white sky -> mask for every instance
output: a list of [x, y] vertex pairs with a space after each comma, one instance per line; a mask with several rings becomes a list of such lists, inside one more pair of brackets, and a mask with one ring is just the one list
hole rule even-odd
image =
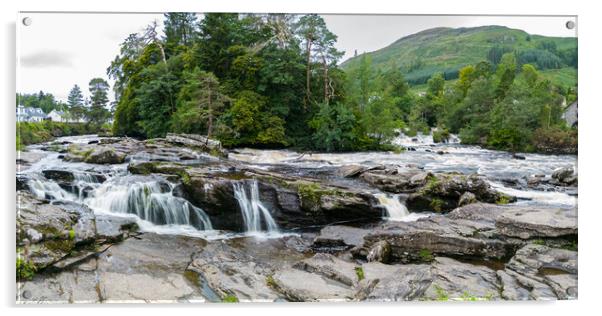
[[[150, 22], [155, 19], [162, 22], [163, 14], [84, 14], [62, 13], [27, 13], [20, 16], [32, 18], [31, 26], [23, 26], [19, 19], [17, 26], [17, 56], [18, 60], [17, 91], [27, 93], [33, 93], [41, 90], [52, 93], [57, 99], [65, 101], [70, 90], [77, 83], [88, 96], [88, 83], [92, 77], [101, 77], [107, 79], [106, 69], [119, 51], [119, 45], [130, 33], [139, 32]], [[338, 35], [338, 49], [346, 52], [342, 60], [352, 57], [356, 49], [360, 53], [373, 51], [388, 45], [401, 37], [434, 27], [467, 27], [487, 25], [501, 25], [524, 30], [532, 34], [567, 37], [576, 36], [576, 29], [568, 30], [565, 26], [566, 21], [575, 20], [574, 17], [479, 16], [431, 16], [369, 15], [323, 15], [330, 30]]]

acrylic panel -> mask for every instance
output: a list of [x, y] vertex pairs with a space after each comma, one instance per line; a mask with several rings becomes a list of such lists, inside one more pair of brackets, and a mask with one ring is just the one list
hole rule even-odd
[[17, 20], [16, 175], [16, 282], [18, 303], [347, 302], [557, 300], [577, 299], [577, 124], [577, 16], [516, 16], [180, 13], [63, 13], [21, 12]]

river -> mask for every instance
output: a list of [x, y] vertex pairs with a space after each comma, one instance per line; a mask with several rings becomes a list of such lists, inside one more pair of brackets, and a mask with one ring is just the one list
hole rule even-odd
[[[289, 150], [264, 150], [244, 148], [233, 150], [228, 159], [239, 161], [264, 170], [280, 169], [293, 174], [309, 174], [332, 179], [338, 167], [353, 164], [364, 166], [396, 165], [402, 168], [419, 168], [433, 172], [459, 172], [465, 174], [476, 173], [485, 177], [496, 190], [518, 197], [517, 204], [546, 207], [577, 208], [577, 193], [575, 188], [528, 189], [525, 180], [534, 175], [549, 177], [557, 168], [570, 167], [577, 171], [577, 156], [567, 155], [521, 154], [525, 159], [516, 159], [510, 153], [484, 149], [474, 146], [461, 145], [455, 136], [449, 144], [434, 144], [430, 135], [412, 137], [401, 136], [393, 141], [409, 149], [403, 152], [301, 153]], [[160, 176], [143, 176], [130, 174], [127, 169], [129, 163], [149, 160], [155, 158], [147, 155], [133, 155], [123, 164], [103, 165], [64, 161], [58, 152], [44, 151], [49, 144], [29, 145], [28, 152], [45, 154], [42, 159], [19, 171], [18, 175], [27, 176], [29, 189], [39, 198], [48, 198], [54, 201], [73, 201], [87, 205], [96, 213], [135, 218], [142, 230], [163, 234], [191, 235], [210, 239], [231, 237], [241, 235], [233, 232], [213, 229], [210, 219], [204, 211], [177, 194], [175, 186]], [[254, 234], [266, 237], [280, 237], [291, 232], [279, 229], [259, 197], [256, 183], [241, 187], [235, 187], [235, 196], [244, 218], [246, 226], [246, 234]], [[430, 215], [409, 213], [401, 197], [370, 189], [388, 213], [382, 220], [411, 221]], [[73, 186], [68, 188], [44, 177], [43, 170], [67, 170], [74, 174]], [[100, 140], [94, 135], [57, 138], [53, 143], [76, 144], [86, 144]], [[181, 162], [192, 165], [202, 163], [215, 158], [191, 151], [195, 158]], [[161, 159], [178, 161], [175, 157]], [[266, 224], [266, 229], [262, 229], [262, 222]]]

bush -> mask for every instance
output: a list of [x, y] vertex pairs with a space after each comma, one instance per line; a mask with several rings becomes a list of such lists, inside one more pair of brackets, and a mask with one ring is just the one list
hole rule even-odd
[[549, 128], [539, 128], [534, 132], [532, 141], [533, 145], [537, 151], [550, 154], [577, 154], [578, 150], [578, 139], [577, 130], [571, 129], [564, 129], [557, 127], [553, 127]]
[[46, 142], [50, 141], [56, 137], [82, 135], [89, 134], [93, 134], [105, 131], [103, 127], [99, 127], [91, 124], [81, 123], [68, 123], [48, 121], [41, 122], [18, 122], [16, 128], [17, 133], [16, 138], [16, 146], [17, 150], [22, 150], [27, 145]]
[[447, 129], [443, 128], [444, 129], [439, 129], [435, 131], [433, 131], [433, 141], [436, 143], [447, 143], [449, 139], [450, 135], [449, 131]]

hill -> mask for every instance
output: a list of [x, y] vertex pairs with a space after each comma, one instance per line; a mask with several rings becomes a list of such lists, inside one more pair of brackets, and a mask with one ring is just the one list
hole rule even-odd
[[554, 83], [566, 87], [575, 86], [577, 81], [577, 38], [550, 37], [530, 34], [522, 30], [512, 29], [502, 26], [482, 26], [470, 28], [433, 28], [401, 38], [390, 45], [376, 51], [362, 54], [349, 59], [342, 64], [342, 68], [346, 70], [352, 70], [360, 65], [362, 57], [366, 55], [371, 58], [372, 66], [377, 70], [382, 70], [397, 66], [411, 85], [415, 86], [423, 84], [436, 72], [443, 72], [447, 81], [457, 78], [459, 69], [467, 65], [486, 60], [495, 65], [504, 53], [515, 51], [519, 64], [528, 63], [532, 64]]

